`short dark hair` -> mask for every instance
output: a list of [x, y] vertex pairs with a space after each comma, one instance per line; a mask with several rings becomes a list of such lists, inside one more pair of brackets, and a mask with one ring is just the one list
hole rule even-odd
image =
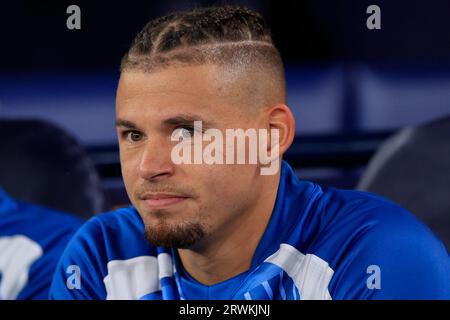
[[245, 7], [233, 5], [226, 5], [213, 7], [197, 8], [190, 11], [176, 12], [148, 22], [135, 38], [129, 50], [123, 58], [121, 64], [121, 71], [136, 70], [149, 72], [173, 65], [192, 65], [209, 63], [221, 65], [228, 63], [234, 63], [256, 67], [276, 75], [277, 80], [281, 81], [284, 89], [284, 68], [279, 52], [274, 44], [269, 27], [260, 14]]

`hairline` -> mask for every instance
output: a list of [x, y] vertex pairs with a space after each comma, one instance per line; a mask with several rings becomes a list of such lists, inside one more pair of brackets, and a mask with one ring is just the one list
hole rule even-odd
[[241, 41], [234, 41], [200, 44], [202, 45], [187, 46], [174, 49], [167, 52], [152, 54], [136, 54], [131, 50], [122, 58], [121, 73], [127, 72], [148, 73], [154, 73], [171, 68], [176, 68], [207, 65], [216, 66], [223, 69], [225, 73], [229, 74], [238, 73], [250, 75], [263, 74], [263, 81], [278, 82], [284, 97], [281, 102], [286, 103], [286, 83], [284, 66], [279, 52], [272, 42], [256, 40], [245, 40]]
[[[219, 65], [225, 65], [230, 63], [234, 59], [220, 59], [220, 55], [231, 49], [236, 50], [240, 49], [243, 50], [255, 48], [254, 53], [258, 52], [258, 48], [264, 48], [273, 52], [271, 53], [279, 56], [278, 49], [270, 42], [255, 40], [244, 40], [242, 41], [231, 41], [225, 42], [209, 43], [191, 46], [186, 46], [178, 48], [165, 52], [144, 54], [134, 53], [132, 49], [123, 57], [120, 68], [120, 72], [127, 71], [133, 69], [139, 69], [144, 72], [151, 72], [175, 65], [179, 66], [208, 64]], [[283, 68], [281, 57], [280, 58], [281, 65], [277, 67]], [[262, 61], [268, 58], [263, 56]], [[265, 63], [269, 65], [272, 63]]]

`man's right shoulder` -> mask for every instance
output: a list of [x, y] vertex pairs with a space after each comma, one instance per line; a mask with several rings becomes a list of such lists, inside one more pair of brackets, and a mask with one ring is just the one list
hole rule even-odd
[[64, 251], [54, 276], [50, 295], [51, 299], [105, 299], [107, 294], [103, 283], [109, 273], [109, 266], [116, 261], [125, 261], [144, 256], [156, 256], [156, 248], [146, 241], [144, 235], [144, 226], [139, 215], [133, 207], [129, 207], [106, 213], [93, 217], [82, 226], [73, 237]]
[[71, 244], [82, 243], [89, 245], [88, 249], [100, 251], [103, 249], [104, 253], [111, 259], [126, 258], [126, 256], [133, 253], [132, 248], [141, 248], [143, 245], [147, 250], [150, 245], [145, 241], [144, 234], [144, 225], [137, 211], [132, 206], [101, 214], [92, 218], [85, 223], [74, 236], [66, 249], [70, 251]]
[[112, 236], [117, 237], [118, 230], [123, 235], [131, 233], [132, 235], [143, 234], [144, 227], [141, 219], [134, 207], [125, 207], [127, 208], [122, 208], [112, 211], [100, 214], [88, 220], [78, 233], [81, 235], [92, 236], [100, 233], [104, 237]]

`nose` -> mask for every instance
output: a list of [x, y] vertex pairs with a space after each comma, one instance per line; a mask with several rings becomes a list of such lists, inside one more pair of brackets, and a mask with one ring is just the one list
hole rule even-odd
[[174, 171], [174, 165], [170, 158], [171, 150], [169, 145], [163, 141], [158, 141], [152, 138], [152, 141], [147, 142], [147, 143], [141, 154], [141, 158], [139, 164], [139, 174], [143, 179], [155, 182], [169, 177], [173, 175]]

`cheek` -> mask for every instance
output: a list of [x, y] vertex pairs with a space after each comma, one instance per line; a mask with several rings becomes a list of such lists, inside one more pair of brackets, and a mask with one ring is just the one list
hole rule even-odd
[[206, 169], [202, 174], [201, 188], [202, 194], [201, 211], [209, 217], [208, 220], [213, 230], [219, 228], [232, 219], [242, 214], [251, 205], [253, 189], [252, 180], [250, 176], [250, 172], [244, 168], [238, 168], [242, 166], [217, 165], [214, 169]]
[[126, 186], [130, 186], [137, 179], [138, 175], [139, 158], [136, 152], [132, 153], [133, 152], [126, 152], [121, 150], [120, 153], [120, 160], [122, 176]]
[[198, 170], [197, 174], [192, 176], [192, 179], [202, 184], [200, 187], [208, 200], [212, 205], [219, 204], [223, 207], [223, 204], [232, 205], [232, 203], [239, 202], [239, 200], [246, 197], [246, 193], [253, 192], [251, 188], [255, 169], [254, 167], [245, 165], [215, 165], [203, 167], [203, 170]]

